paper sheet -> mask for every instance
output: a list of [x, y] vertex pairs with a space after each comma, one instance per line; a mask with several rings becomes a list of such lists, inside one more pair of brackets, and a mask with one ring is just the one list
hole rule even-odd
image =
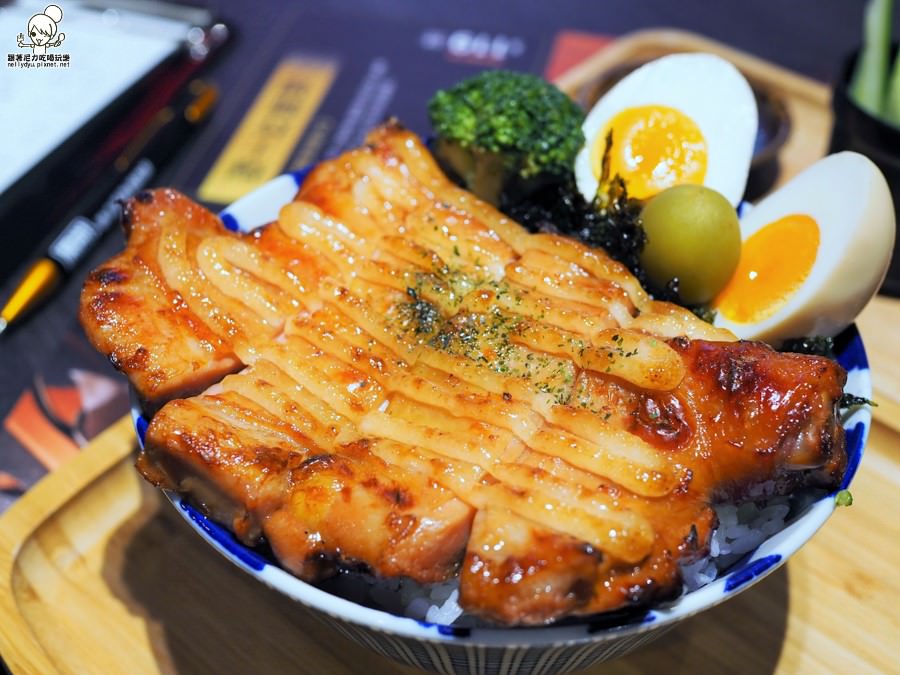
[[[111, 9], [102, 10], [90, 9], [76, 2], [55, 0], [63, 15], [57, 31], [66, 35], [60, 46], [35, 49], [17, 46], [17, 36], [22, 33], [27, 44], [31, 42], [28, 30], [30, 17], [45, 11], [49, 1], [25, 0], [0, 9], [0, 160], [0, 193], [6, 189], [125, 90], [176, 49], [185, 38], [190, 25], [185, 22]], [[43, 51], [54, 58], [68, 56], [67, 67], [57, 62], [53, 67], [38, 63], [32, 68], [10, 63], [10, 55], [35, 57], [34, 51]]]

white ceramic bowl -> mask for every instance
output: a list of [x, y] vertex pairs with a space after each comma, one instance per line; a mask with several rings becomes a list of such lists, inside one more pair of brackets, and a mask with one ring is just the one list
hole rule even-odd
[[[495, 675], [510, 673], [564, 673], [616, 658], [652, 640], [685, 619], [722, 602], [753, 585], [778, 568], [815, 533], [835, 509], [834, 494], [826, 495], [789, 521], [786, 528], [772, 536], [715, 581], [676, 600], [621, 621], [609, 617], [567, 621], [562, 625], [534, 628], [467, 628], [434, 624], [383, 612], [340, 598], [304, 582], [281, 569], [274, 560], [242, 545], [227, 529], [210, 520], [175, 493], [167, 493], [168, 498], [198, 534], [235, 565], [263, 583], [310, 608], [338, 632], [363, 645], [398, 661], [441, 673]], [[307, 171], [282, 175], [232, 204], [220, 214], [225, 225], [234, 231], [249, 231], [276, 219], [281, 206], [292, 200]], [[846, 391], [871, 399], [871, 380], [863, 343], [855, 327], [851, 327], [839, 338], [839, 362], [850, 372]], [[861, 458], [871, 422], [869, 408], [859, 408], [845, 420], [849, 464], [842, 488], [850, 483]], [[141, 443], [148, 423], [134, 407], [135, 424]]]

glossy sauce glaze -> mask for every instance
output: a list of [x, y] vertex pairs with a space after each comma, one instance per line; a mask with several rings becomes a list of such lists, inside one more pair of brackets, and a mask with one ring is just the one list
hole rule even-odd
[[94, 344], [127, 373], [149, 408], [163, 405], [150, 424], [139, 466], [152, 482], [186, 492], [251, 545], [265, 537], [283, 566], [313, 582], [347, 568], [434, 583], [459, 574], [461, 603], [466, 610], [502, 624], [537, 624], [669, 598], [681, 592], [679, 564], [706, 554], [715, 518], [711, 503], [742, 498], [760, 486], [782, 495], [802, 485], [835, 486], [845, 467], [843, 436], [834, 411], [846, 374], [827, 359], [777, 353], [761, 343], [742, 343], [679, 308], [651, 300], [626, 270], [602, 252], [550, 234], [532, 235], [445, 179], [415, 136], [391, 125], [373, 131], [366, 146], [318, 166], [275, 222], [247, 236], [228, 232], [200, 207], [169, 189], [147, 193], [126, 207], [131, 226], [128, 248], [88, 278], [81, 317]]

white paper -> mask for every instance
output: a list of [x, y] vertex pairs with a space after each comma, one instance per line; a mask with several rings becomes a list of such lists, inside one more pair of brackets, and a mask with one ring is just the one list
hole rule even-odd
[[69, 54], [69, 66], [65, 68], [30, 68], [8, 67], [8, 54], [30, 54], [34, 50], [17, 46], [17, 36], [22, 33], [29, 44], [28, 23], [33, 15], [43, 13], [48, 1], [25, 0], [0, 9], [0, 192], [5, 190], [129, 87], [175, 50], [184, 39], [190, 26], [185, 22], [122, 11], [89, 9], [76, 2], [61, 0], [50, 0], [64, 12], [57, 31], [66, 35], [59, 47], [43, 47], [47, 54]]

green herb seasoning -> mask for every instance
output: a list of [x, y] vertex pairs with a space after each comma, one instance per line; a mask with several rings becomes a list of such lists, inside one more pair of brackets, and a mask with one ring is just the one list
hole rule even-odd
[[853, 503], [853, 497], [850, 491], [846, 489], [843, 489], [838, 492], [835, 497], [835, 502], [836, 506], [842, 507], [851, 506]]

